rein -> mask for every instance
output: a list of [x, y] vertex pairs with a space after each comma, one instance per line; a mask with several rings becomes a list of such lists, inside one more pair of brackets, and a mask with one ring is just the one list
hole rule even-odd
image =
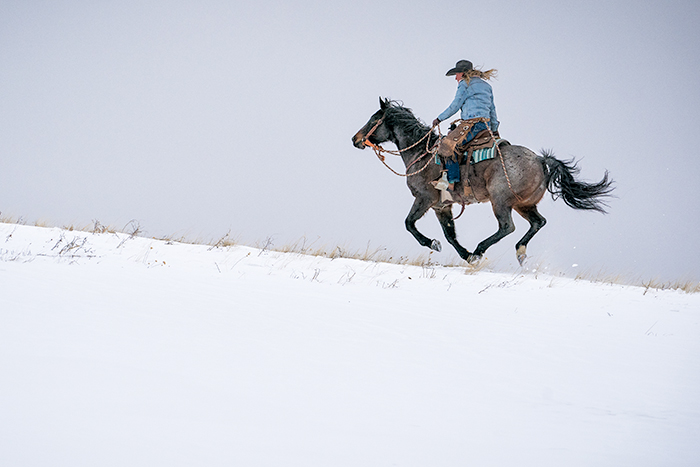
[[[508, 186], [511, 192], [519, 202], [523, 201], [521, 197], [515, 192], [511, 184], [510, 178], [507, 171], [503, 156], [500, 149], [500, 144], [494, 143], [496, 151], [498, 152], [499, 157], [505, 176]], [[487, 127], [492, 138], [495, 142], [496, 139], [491, 130], [490, 127]]]

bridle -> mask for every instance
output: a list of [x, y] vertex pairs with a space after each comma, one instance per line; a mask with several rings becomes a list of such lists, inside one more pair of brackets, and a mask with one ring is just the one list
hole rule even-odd
[[[396, 175], [406, 177], [414, 175], [424, 171], [431, 163], [430, 157], [422, 168], [408, 174], [408, 170], [415, 164], [423, 159], [428, 155], [434, 156], [437, 151], [439, 139], [431, 149], [430, 144], [430, 136], [435, 126], [432, 127], [426, 134], [413, 144], [405, 148], [397, 150], [391, 150], [385, 149], [380, 145], [372, 143], [369, 138], [384, 121], [386, 115], [383, 115], [363, 138], [362, 141], [363, 144], [372, 148], [379, 159], [386, 167]], [[405, 167], [407, 172], [404, 174], [397, 172], [386, 163], [384, 153], [400, 156], [402, 153], [415, 147], [427, 138], [425, 152]]]
[[376, 150], [376, 148], [381, 148], [370, 141], [369, 142], [369, 138], [383, 122], [385, 117], [386, 116], [382, 116], [370, 130], [362, 139], [362, 143]]

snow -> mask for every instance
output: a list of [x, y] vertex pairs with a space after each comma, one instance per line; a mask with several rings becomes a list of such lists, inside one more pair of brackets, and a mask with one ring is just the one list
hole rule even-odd
[[592, 282], [532, 273], [504, 274], [453, 267], [400, 265], [266, 251], [243, 246], [216, 248], [107, 233], [98, 234], [0, 223], [0, 465], [5, 466], [375, 466], [591, 466], [692, 466], [700, 462], [700, 294]]

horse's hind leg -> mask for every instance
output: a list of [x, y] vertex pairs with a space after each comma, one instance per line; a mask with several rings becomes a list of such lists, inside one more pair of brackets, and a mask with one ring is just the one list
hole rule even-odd
[[472, 260], [470, 252], [466, 249], [457, 241], [454, 220], [451, 205], [438, 209], [434, 210], [442, 228], [444, 234], [449, 243], [454, 247], [462, 259], [468, 261]]
[[472, 256], [473, 259], [477, 259], [481, 257], [488, 248], [499, 241], [504, 237], [513, 232], [515, 228], [512, 218], [512, 207], [509, 205], [497, 205], [492, 203], [493, 210], [498, 222], [499, 227], [496, 233], [479, 243]]
[[434, 201], [429, 198], [423, 197], [416, 197], [412, 207], [408, 215], [405, 220], [405, 224], [406, 228], [422, 246], [428, 247], [436, 251], [441, 251], [441, 243], [436, 239], [430, 239], [417, 230], [415, 225], [417, 220], [421, 218], [424, 215], [434, 202]]
[[530, 223], [530, 227], [528, 231], [516, 245], [516, 255], [521, 267], [526, 259], [526, 248], [528, 243], [537, 232], [546, 224], [546, 219], [538, 212], [536, 204], [532, 206], [522, 207], [516, 207], [515, 210]]

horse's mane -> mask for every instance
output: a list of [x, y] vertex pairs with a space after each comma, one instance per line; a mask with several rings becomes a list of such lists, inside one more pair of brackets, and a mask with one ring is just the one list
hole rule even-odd
[[400, 103], [396, 101], [389, 101], [388, 106], [384, 114], [385, 121], [392, 126], [401, 128], [405, 133], [407, 135], [416, 140], [424, 137], [431, 128], [425, 124], [413, 114], [413, 111], [409, 108], [405, 107]]

